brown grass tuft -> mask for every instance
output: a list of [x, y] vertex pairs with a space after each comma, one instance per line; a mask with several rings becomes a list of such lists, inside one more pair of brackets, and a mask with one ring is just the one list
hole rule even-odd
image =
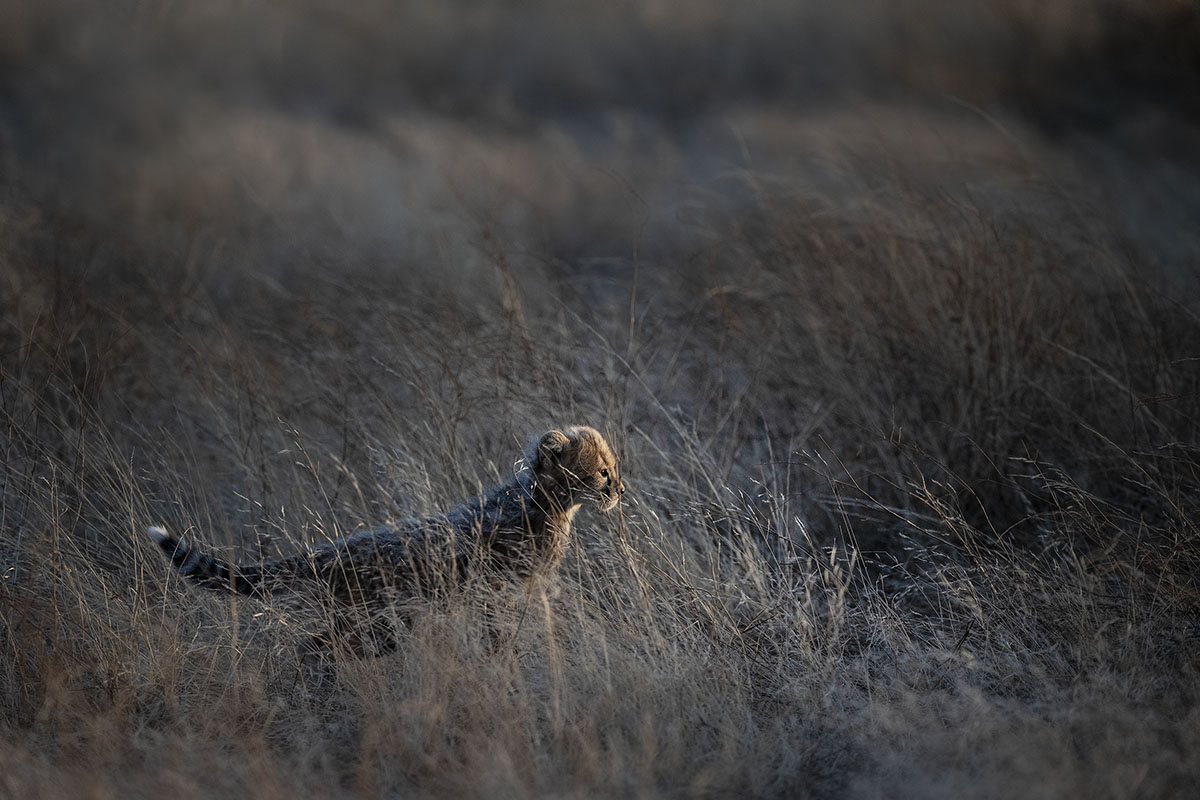
[[[1195, 15], [1178, 3], [852, 4], [838, 13], [791, 2], [606, 4], [363, 3], [133, 4], [116, 12], [63, 0], [0, 6], [0, 341], [0, 795], [18, 797], [640, 796], [1189, 797], [1200, 780], [1200, 358], [1195, 111]], [[296, 656], [300, 627], [268, 605], [194, 590], [176, 578], [143, 532], [160, 523], [248, 559], [443, 507], [499, 479], [529, 434], [565, 420], [595, 424], [616, 446], [630, 491], [618, 516], [585, 513], [559, 578], [526, 590], [465, 594], [422, 611], [396, 654], [370, 661], [338, 660], [315, 680]]]

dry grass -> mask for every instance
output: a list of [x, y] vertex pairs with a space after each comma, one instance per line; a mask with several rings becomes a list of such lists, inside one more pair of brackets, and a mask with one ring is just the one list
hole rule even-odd
[[[1195, 9], [1175, 3], [858, 4], [837, 12], [769, 0], [740, 3], [411, 3], [129, 4], [113, 14], [65, 0], [0, 6], [0, 711], [0, 797], [644, 796], [1191, 797], [1200, 783], [1200, 313]], [[339, 662], [330, 682], [307, 682], [295, 655], [296, 625], [266, 606], [185, 587], [143, 535], [147, 523], [168, 524], [249, 559], [440, 507], [499, 479], [529, 434], [562, 421], [595, 424], [617, 445], [630, 491], [619, 515], [585, 513], [561, 576], [528, 592], [468, 593], [422, 612], [398, 652], [380, 660]]]

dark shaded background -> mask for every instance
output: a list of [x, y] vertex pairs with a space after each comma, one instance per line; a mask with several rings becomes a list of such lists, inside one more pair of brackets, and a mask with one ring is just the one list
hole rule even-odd
[[[1198, 419], [1200, 415], [1200, 12], [1193, 2], [843, 2], [510, 2], [0, 2], [0, 534], [4, 765], [23, 791], [89, 788], [149, 794], [182, 780], [194, 795], [268, 785], [278, 791], [544, 793], [941, 794], [1171, 796], [1196, 781]], [[528, 657], [512, 670], [473, 650], [433, 664], [442, 681], [413, 687], [413, 663], [443, 651], [421, 639], [376, 684], [347, 666], [339, 705], [295, 694], [275, 662], [255, 662], [251, 643], [287, 636], [169, 584], [138, 533], [153, 520], [254, 557], [436, 508], [501, 478], [530, 433], [573, 420], [602, 427], [620, 450], [631, 493], [620, 522], [584, 517], [561, 597], [554, 608], [576, 640], [527, 632], [537, 653], [564, 646], [579, 677], [558, 695], [555, 662]], [[439, 704], [455, 693], [503, 711], [513, 699], [510, 671], [529, 681], [512, 725]], [[154, 761], [162, 742], [196, 748], [193, 767]], [[430, 739], [415, 706], [446, 722], [451, 734]], [[611, 656], [627, 667], [616, 684], [596, 677]], [[562, 705], [574, 702], [580, 728], [564, 734]], [[238, 686], [242, 715], [214, 713]], [[365, 701], [392, 676], [387, 703]]]

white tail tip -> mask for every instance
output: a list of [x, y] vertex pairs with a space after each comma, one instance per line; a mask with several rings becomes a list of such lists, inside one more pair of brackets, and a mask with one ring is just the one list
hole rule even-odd
[[153, 540], [160, 545], [170, 540], [170, 536], [165, 529], [157, 526], [150, 526], [148, 529], [148, 533]]

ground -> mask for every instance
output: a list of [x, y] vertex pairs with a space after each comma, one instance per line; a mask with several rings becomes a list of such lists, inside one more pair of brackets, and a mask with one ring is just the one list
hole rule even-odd
[[[1200, 782], [1200, 227], [1200, 13], [1187, 1], [809, 3], [779, 0], [622, 2], [212, 2], [201, 4], [1, 0], [0, 46], [0, 795], [19, 797], [229, 796], [1194, 797]], [[505, 478], [530, 434], [572, 422], [599, 427], [617, 449], [628, 490], [619, 513], [580, 512], [574, 544], [556, 580], [460, 595], [422, 610], [397, 653], [369, 661], [341, 659], [316, 683], [296, 657], [303, 627], [268, 604], [196, 590], [175, 577], [144, 531], [159, 523], [249, 560], [446, 506]]]

